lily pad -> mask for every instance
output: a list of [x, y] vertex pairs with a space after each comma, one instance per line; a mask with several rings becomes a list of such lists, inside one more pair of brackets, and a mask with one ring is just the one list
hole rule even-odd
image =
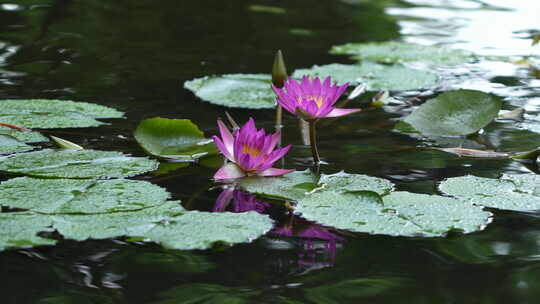
[[471, 62], [476, 58], [471, 53], [461, 50], [438, 46], [430, 46], [408, 43], [392, 41], [386, 42], [364, 43], [349, 43], [332, 47], [330, 53], [334, 54], [349, 55], [355, 55], [355, 58], [362, 60], [365, 59], [385, 63], [408, 62], [419, 62], [430, 63], [440, 65], [456, 65]]
[[118, 152], [90, 150], [75, 150], [65, 149], [57, 150], [45, 149], [45, 150], [11, 155], [0, 158], [0, 171], [4, 171], [17, 174], [41, 177], [66, 178], [93, 178], [108, 177], [112, 178], [133, 176], [154, 170], [158, 167], [158, 162], [147, 158], [139, 157], [132, 157]]
[[484, 178], [469, 175], [460, 177], [450, 178], [442, 182], [439, 186], [440, 191], [444, 193], [455, 197], [472, 201], [476, 204], [492, 208], [519, 211], [533, 211], [540, 210], [540, 177], [534, 174], [525, 174], [521, 175], [505, 175], [499, 179]]
[[425, 135], [438, 136], [456, 136], [472, 134], [480, 130], [496, 118], [501, 107], [501, 100], [495, 96], [475, 90], [457, 90], [443, 93], [433, 99], [428, 100], [403, 120], [415, 129]]
[[109, 238], [123, 236], [129, 236], [137, 239], [156, 242], [167, 248], [178, 249], [208, 249], [216, 242], [233, 243], [249, 242], [269, 231], [273, 225], [272, 220], [266, 216], [255, 212], [237, 213], [217, 213], [190, 211], [183, 209], [178, 202], [171, 201], [160, 206], [148, 208], [138, 211], [91, 215], [74, 215], [54, 216], [54, 226], [64, 237], [77, 240]]
[[194, 160], [210, 154], [216, 154], [218, 151], [213, 141], [204, 137], [203, 132], [194, 124], [190, 120], [184, 119], [151, 118], [142, 121], [135, 131], [134, 136], [137, 141], [146, 152], [158, 157], [184, 160], [189, 161]]
[[301, 69], [297, 70], [293, 73], [293, 77], [298, 78], [307, 75], [314, 77], [324, 77], [331, 76], [333, 80], [341, 84], [347, 82], [353, 85], [360, 83], [365, 83], [368, 90], [390, 90], [394, 91], [426, 89], [437, 87], [439, 80], [437, 75], [431, 72], [410, 68], [400, 65], [393, 65], [389, 66], [372, 62], [363, 62], [355, 65], [333, 64], [318, 66], [316, 65], [309, 69]]
[[148, 207], [162, 204], [171, 196], [166, 190], [149, 182], [123, 179], [98, 181], [94, 180], [52, 179], [41, 179], [26, 177], [21, 177], [6, 181], [0, 184], [0, 205], [15, 208], [27, 209], [45, 213], [105, 213], [143, 209]]
[[8, 128], [6, 128], [0, 127], [0, 135], [5, 135], [10, 136], [18, 140], [19, 141], [26, 143], [30, 143], [47, 142], [50, 140], [49, 139], [38, 132], [28, 131], [21, 131]]
[[0, 154], [4, 154], [18, 152], [28, 151], [34, 149], [34, 147], [28, 145], [10, 136], [2, 135], [0, 133]]
[[29, 212], [15, 212], [11, 213], [0, 213], [0, 249], [5, 248], [22, 248], [43, 245], [52, 245], [56, 243], [55, 240], [39, 237], [37, 232], [50, 232], [54, 230], [51, 227], [52, 221], [50, 217], [31, 213]]
[[240, 180], [240, 186], [247, 191], [256, 194], [268, 197], [282, 199], [289, 199], [296, 200], [304, 197], [306, 193], [316, 188], [317, 184], [312, 174], [308, 169], [303, 171], [296, 171], [280, 177], [248, 177]]
[[63, 100], [34, 99], [28, 100], [0, 100], [0, 105], [2, 108], [2, 113], [0, 113], [0, 121], [4, 123], [8, 123], [22, 126], [30, 128], [61, 128], [92, 127], [102, 125], [105, 123], [96, 120], [96, 118], [119, 118], [123, 117], [123, 113], [114, 109], [105, 106], [82, 102], [78, 102]]
[[385, 179], [365, 175], [357, 174], [350, 174], [342, 172], [330, 175], [322, 174], [319, 183], [324, 189], [347, 192], [364, 191], [373, 191], [380, 195], [384, 195], [387, 194], [393, 190], [393, 183]]
[[207, 76], [191, 80], [184, 83], [184, 87], [192, 92], [198, 97], [206, 101], [211, 103], [228, 107], [257, 109], [274, 108], [276, 104], [275, 95], [271, 88], [271, 75], [265, 74], [227, 74], [223, 75]]
[[446, 235], [450, 231], [456, 230], [466, 233], [481, 230], [490, 222], [491, 213], [483, 211], [481, 207], [456, 199], [438, 196], [405, 192], [393, 192], [381, 198], [380, 196], [373, 192], [343, 193], [332, 191], [324, 191], [311, 194], [298, 201], [295, 210], [308, 220], [327, 226], [358, 232], [396, 236], [411, 236], [438, 237]]

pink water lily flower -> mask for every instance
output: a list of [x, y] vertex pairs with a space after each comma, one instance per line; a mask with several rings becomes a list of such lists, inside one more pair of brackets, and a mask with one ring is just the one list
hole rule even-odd
[[348, 87], [348, 82], [340, 87], [335, 83], [331, 86], [331, 78], [327, 77], [322, 83], [318, 77], [311, 79], [304, 75], [300, 83], [289, 77], [282, 90], [272, 85], [272, 88], [278, 97], [278, 104], [289, 112], [302, 118], [307, 121], [320, 119], [320, 118], [344, 116], [362, 110], [360, 109], [343, 109], [334, 107], [334, 105], [339, 98]]
[[280, 176], [295, 171], [295, 170], [272, 168], [273, 163], [282, 157], [290, 150], [291, 145], [282, 148], [274, 149], [279, 141], [280, 135], [279, 131], [273, 134], [266, 135], [264, 129], [257, 130], [254, 121], [251, 117], [246, 124], [232, 134], [221, 120], [217, 120], [221, 135], [221, 139], [216, 136], [212, 137], [217, 147], [226, 158], [231, 161], [220, 168], [214, 175], [214, 179], [230, 179], [253, 175], [262, 176]]

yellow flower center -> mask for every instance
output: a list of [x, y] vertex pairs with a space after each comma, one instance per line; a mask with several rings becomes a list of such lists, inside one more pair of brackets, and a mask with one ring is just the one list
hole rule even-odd
[[301, 104], [303, 100], [312, 101], [316, 104], [318, 108], [321, 108], [324, 102], [324, 98], [321, 96], [307, 95], [309, 96], [304, 96], [304, 98], [300, 97], [297, 97], [297, 103], [300, 104]]
[[261, 152], [262, 151], [258, 149], [250, 146], [246, 144], [244, 146], [243, 144], [242, 151], [243, 153], [248, 154], [252, 157], [254, 158], [258, 156]]

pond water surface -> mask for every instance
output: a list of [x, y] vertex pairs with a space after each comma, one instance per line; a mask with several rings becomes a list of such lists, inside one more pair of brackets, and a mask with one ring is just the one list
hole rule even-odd
[[[540, 56], [540, 46], [532, 47], [526, 33], [514, 33], [540, 27], [540, 2], [528, 0], [372, 0], [211, 1], [145, 0], [17, 0], [0, 2], [0, 98], [49, 98], [87, 101], [110, 106], [126, 112], [127, 120], [111, 120], [109, 125], [97, 128], [52, 130], [47, 132], [92, 148], [144, 155], [131, 134], [142, 118], [159, 117], [191, 119], [208, 134], [217, 134], [215, 120], [227, 110], [240, 121], [254, 116], [260, 126], [272, 129], [274, 114], [271, 110], [228, 109], [203, 102], [182, 87], [185, 81], [205, 75], [235, 73], [269, 73], [276, 49], [283, 49], [289, 71], [324, 63], [351, 63], [347, 57], [328, 54], [331, 46], [345, 43], [396, 40], [426, 44], [438, 43], [488, 56]], [[63, 241], [56, 246], [0, 251], [2, 303], [364, 303], [537, 303], [540, 295], [540, 214], [496, 211], [493, 223], [483, 231], [465, 235], [453, 234], [445, 238], [421, 239], [354, 234], [314, 227], [313, 238], [292, 237], [271, 233], [251, 243], [202, 251], [168, 251], [157, 245], [114, 240], [77, 242]], [[390, 179], [398, 189], [433, 194], [441, 179], [469, 174], [495, 178], [504, 173], [527, 173], [538, 169], [510, 160], [471, 160], [433, 150], [420, 150], [413, 147], [431, 144], [480, 148], [486, 147], [465, 138], [450, 138], [447, 143], [435, 142], [391, 131], [396, 120], [411, 112], [411, 106], [391, 105], [373, 111], [356, 114], [319, 131], [320, 151], [327, 164], [320, 169], [327, 174], [343, 170]], [[523, 106], [532, 117], [540, 113], [540, 71], [504, 61], [482, 61], [453, 69], [446, 88], [473, 88], [503, 96], [505, 110]], [[166, 188], [189, 209], [212, 210], [220, 190], [211, 188], [214, 169], [195, 164], [163, 175], [148, 174], [140, 177]], [[512, 121], [490, 123], [481, 139], [501, 151], [524, 151], [539, 146], [540, 133], [518, 134]], [[310, 152], [295, 131], [296, 119], [285, 116], [285, 140], [295, 146], [286, 159], [286, 167], [303, 169], [309, 166]], [[304, 228], [310, 224], [290, 217], [282, 207], [269, 208], [276, 221]]]

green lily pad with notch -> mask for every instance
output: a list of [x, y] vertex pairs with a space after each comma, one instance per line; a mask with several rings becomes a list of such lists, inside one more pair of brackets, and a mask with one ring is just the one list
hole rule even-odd
[[119, 152], [90, 150], [80, 150], [62, 149], [58, 150], [47, 149], [39, 151], [14, 154], [0, 158], [0, 171], [4, 171], [16, 174], [26, 175], [38, 177], [63, 178], [109, 178], [128, 177], [137, 175], [157, 169], [159, 163], [157, 161], [142, 157], [132, 157]]
[[54, 245], [57, 241], [38, 236], [38, 232], [52, 232], [52, 220], [49, 216], [31, 213], [32, 212], [11, 212], [9, 213], [0, 213], [0, 249], [9, 248], [24, 248], [43, 245]]
[[482, 207], [457, 199], [433, 195], [420, 194], [405, 192], [393, 192], [382, 197], [373, 192], [342, 193], [334, 191], [324, 191], [313, 193], [298, 201], [294, 211], [306, 219], [320, 224], [350, 231], [395, 236], [422, 237], [443, 237], [450, 231], [460, 231], [466, 233], [482, 230], [491, 220], [491, 213], [482, 210]]
[[187, 250], [196, 249], [206, 249], [212, 247], [217, 242], [232, 244], [237, 243], [249, 242], [266, 233], [272, 228], [273, 222], [269, 217], [255, 212], [237, 213], [219, 213], [188, 211], [181, 207], [179, 202], [171, 201], [158, 206], [136, 211], [89, 215], [59, 215], [53, 216], [54, 226], [65, 238], [77, 240], [113, 238], [123, 236], [127, 236], [137, 240], [153, 241], [167, 248]]
[[354, 59], [364, 60], [368, 60], [385, 63], [410, 62], [420, 62], [439, 65], [452, 66], [471, 62], [475, 60], [475, 56], [471, 53], [467, 51], [440, 46], [429, 46], [410, 43], [391, 41], [385, 42], [361, 43], [349, 43], [332, 47], [330, 54], [347, 55], [354, 55]]
[[207, 76], [184, 82], [184, 88], [190, 90], [198, 97], [213, 104], [235, 108], [264, 109], [274, 108], [276, 105], [276, 97], [271, 88], [271, 75], [267, 74], [227, 74], [221, 75]]
[[492, 208], [517, 211], [533, 211], [540, 210], [540, 177], [534, 174], [525, 174], [521, 175], [504, 175], [499, 179], [483, 178], [470, 175], [446, 179], [439, 186], [439, 190], [444, 193], [462, 199], [469, 200], [476, 204]]
[[33, 99], [27, 100], [0, 100], [0, 107], [2, 107], [2, 113], [0, 113], [0, 122], [18, 125], [30, 128], [64, 128], [93, 127], [105, 124], [95, 119], [100, 118], [123, 118], [123, 113], [114, 109], [105, 106], [83, 102], [77, 102], [65, 100]]
[[279, 177], [247, 177], [240, 179], [239, 184], [246, 191], [271, 198], [296, 200], [304, 197], [306, 193], [316, 188], [317, 184], [313, 175], [308, 169], [303, 171], [295, 171]]
[[300, 78], [305, 75], [323, 78], [330, 76], [332, 80], [340, 84], [347, 82], [351, 85], [355, 85], [359, 83], [365, 83], [368, 90], [387, 90], [391, 91], [414, 90], [436, 88], [439, 84], [439, 79], [437, 75], [431, 72], [410, 68], [400, 65], [393, 65], [389, 66], [372, 62], [361, 62], [363, 63], [353, 65], [339, 64], [331, 64], [319, 66], [316, 65], [309, 69], [299, 69], [294, 71], [293, 78]]
[[148, 153], [157, 157], [190, 161], [209, 155], [216, 154], [218, 150], [213, 141], [204, 137], [204, 133], [194, 124], [190, 120], [184, 119], [151, 118], [142, 121], [134, 132], [134, 137], [141, 147]]
[[0, 183], [0, 205], [45, 213], [74, 213], [78, 214], [89, 213], [106, 213], [135, 210], [141, 209], [162, 204], [171, 196], [165, 189], [145, 181], [129, 180], [124, 179], [106, 180], [45, 179], [41, 179], [26, 177], [19, 177]]
[[29, 131], [21, 131], [8, 128], [0, 127], [0, 135], [3, 135], [10, 136], [16, 139], [21, 142], [28, 143], [32, 143], [47, 142], [50, 140], [39, 132]]
[[499, 98], [493, 95], [473, 90], [457, 90], [443, 93], [433, 99], [428, 100], [409, 115], [403, 121], [422, 134], [430, 136], [461, 136], [475, 133], [493, 121], [497, 116], [500, 110], [502, 102]]
[[5, 154], [32, 150], [35, 148], [22, 142], [10, 136], [0, 134], [0, 154]]

